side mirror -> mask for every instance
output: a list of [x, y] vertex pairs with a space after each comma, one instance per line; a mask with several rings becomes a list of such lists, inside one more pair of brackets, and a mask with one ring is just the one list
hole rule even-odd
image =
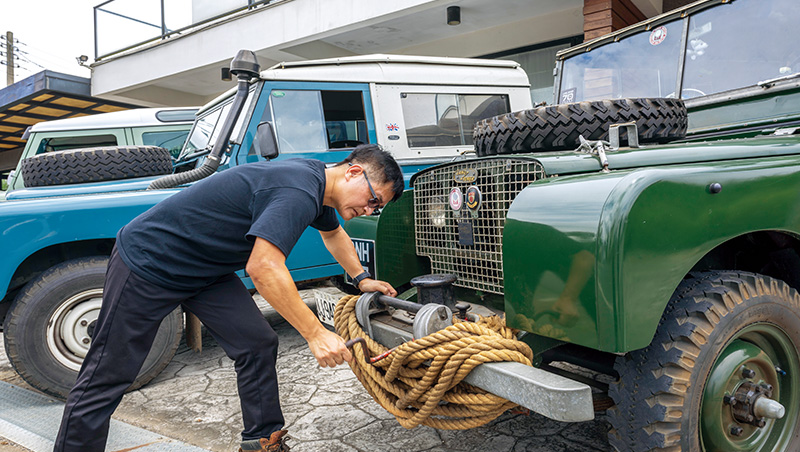
[[269, 160], [278, 156], [278, 146], [272, 126], [271, 122], [263, 122], [258, 125], [255, 139], [253, 145], [257, 154]]

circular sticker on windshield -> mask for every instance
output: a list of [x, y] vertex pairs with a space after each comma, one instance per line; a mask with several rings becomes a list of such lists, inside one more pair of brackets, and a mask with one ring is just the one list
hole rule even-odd
[[451, 190], [449, 197], [449, 205], [453, 211], [458, 211], [462, 208], [463, 202], [463, 195], [461, 190], [457, 186]]
[[665, 26], [661, 26], [654, 29], [651, 33], [649, 39], [650, 44], [654, 46], [662, 43], [666, 39], [667, 35], [667, 30]]

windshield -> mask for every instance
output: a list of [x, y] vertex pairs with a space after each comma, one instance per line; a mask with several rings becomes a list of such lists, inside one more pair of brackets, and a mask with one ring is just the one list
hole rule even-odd
[[629, 97], [663, 97], [674, 96], [678, 71], [677, 63], [679, 59], [682, 27], [682, 23], [678, 21], [660, 26], [649, 32], [640, 33], [613, 44], [603, 46], [565, 61], [561, 84], [562, 88], [559, 104], [582, 100], [592, 100]]
[[[213, 146], [214, 142], [223, 129], [223, 126], [233, 103], [234, 96], [231, 97], [219, 103], [219, 105], [209, 110], [198, 116], [190, 134], [180, 154], [179, 160], [196, 157], [197, 150], [205, 150], [210, 151], [210, 146]], [[250, 105], [254, 100], [255, 84], [250, 89], [244, 105], [231, 134], [231, 140], [236, 140], [240, 133]]]
[[793, 23], [800, 15], [800, 3], [795, 0], [739, 0], [718, 5], [666, 23], [653, 25], [648, 29], [563, 60], [557, 103], [591, 100], [644, 97], [678, 97], [686, 99], [753, 85], [761, 81], [797, 73], [800, 69], [800, 54], [796, 43], [800, 37], [800, 30]]
[[[705, 10], [690, 17], [683, 87], [683, 97], [688, 98], [753, 85], [763, 81], [800, 72], [800, 55], [797, 42], [800, 36], [796, 23], [800, 15], [800, 3], [795, 0], [741, 0], [724, 7]], [[747, 26], [743, 26], [742, 18], [747, 18]]]

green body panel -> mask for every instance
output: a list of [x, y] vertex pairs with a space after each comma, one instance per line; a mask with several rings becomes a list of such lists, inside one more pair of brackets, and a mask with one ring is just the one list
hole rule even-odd
[[[520, 193], [509, 211], [504, 236], [504, 265], [506, 308], [510, 326], [608, 352], [625, 352], [649, 345], [668, 300], [681, 280], [706, 254], [733, 238], [755, 231], [800, 231], [800, 209], [785, 209], [800, 204], [800, 154], [781, 157], [731, 160], [695, 164], [673, 165], [548, 179], [532, 184]], [[796, 140], [779, 142], [789, 151], [800, 153]], [[713, 195], [708, 188], [711, 183], [721, 183], [722, 191]]]
[[571, 176], [546, 179], [532, 184], [517, 196], [508, 213], [503, 236], [503, 263], [506, 313], [509, 326], [560, 340], [591, 346], [598, 344], [598, 311], [595, 293], [595, 268], [597, 256], [598, 229], [606, 202], [614, 188], [618, 185], [628, 172], [613, 174], [596, 173], [589, 175]]
[[[602, 172], [595, 156], [567, 152], [529, 155], [540, 161], [550, 177], [534, 182], [519, 193], [508, 212], [503, 233], [504, 297], [491, 301], [487, 295], [458, 288], [459, 299], [505, 310], [509, 326], [536, 334], [528, 338], [555, 339], [617, 354], [648, 346], [667, 303], [682, 279], [702, 262], [703, 257], [733, 239], [757, 231], [779, 231], [800, 236], [800, 209], [785, 209], [800, 203], [800, 141], [797, 136], [773, 136], [699, 143], [685, 143], [620, 150], [608, 153], [610, 172]], [[415, 255], [413, 193], [409, 191], [397, 202], [388, 204], [380, 216], [354, 219], [345, 226], [352, 237], [376, 240], [376, 276], [402, 288], [413, 277], [431, 272], [428, 259]], [[723, 190], [713, 195], [708, 186], [718, 182]]]
[[[731, 160], [792, 155], [798, 152], [794, 146], [798, 140], [796, 136], [788, 136], [780, 137], [771, 136], [721, 141], [682, 143], [673, 143], [666, 145], [648, 145], [637, 148], [621, 148], [616, 151], [606, 151], [610, 170], [617, 170], [690, 163], [717, 162]], [[548, 176], [558, 176], [595, 172], [599, 172], [603, 169], [598, 158], [590, 154], [571, 152], [553, 152], [547, 153], [523, 154], [535, 158], [542, 164]]]

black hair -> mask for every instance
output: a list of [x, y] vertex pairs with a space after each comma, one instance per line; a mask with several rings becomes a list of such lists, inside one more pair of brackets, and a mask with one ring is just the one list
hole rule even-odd
[[[337, 164], [336, 166], [353, 163], [361, 165], [370, 171], [370, 179], [382, 185], [391, 182], [393, 195], [392, 201], [399, 199], [403, 192], [405, 187], [402, 170], [390, 153], [384, 150], [380, 145], [374, 144], [361, 144], [356, 147], [347, 158]], [[378, 175], [377, 179], [373, 174]]]

